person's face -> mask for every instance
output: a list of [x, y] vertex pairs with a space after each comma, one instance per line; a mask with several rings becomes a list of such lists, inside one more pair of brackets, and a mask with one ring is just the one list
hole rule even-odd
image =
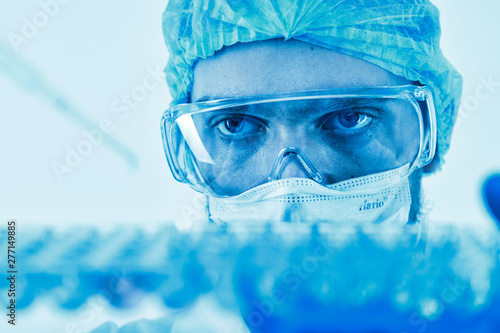
[[[191, 98], [192, 102], [238, 97], [249, 97], [261, 95], [310, 91], [326, 89], [409, 85], [413, 83], [365, 61], [330, 50], [294, 40], [285, 41], [277, 39], [265, 41], [238, 44], [225, 48], [209, 58], [199, 60], [194, 67], [194, 82]], [[239, 189], [232, 189], [223, 184], [217, 184], [216, 178], [222, 174], [224, 179], [231, 179], [227, 184], [250, 183], [243, 186], [252, 186], [252, 179], [241, 175], [237, 171], [246, 172], [242, 166], [241, 159], [255, 159], [245, 164], [251, 165], [254, 174], [258, 168], [269, 169], [269, 164], [263, 161], [272, 160], [281, 149], [287, 147], [298, 147], [307, 154], [331, 182], [335, 182], [368, 174], [387, 170], [388, 165], [401, 165], [403, 161], [414, 157], [401, 155], [398, 146], [393, 142], [404, 142], [418, 145], [419, 133], [414, 131], [402, 130], [411, 126], [404, 126], [404, 122], [412, 122], [415, 115], [396, 112], [385, 120], [384, 131], [367, 133], [362, 143], [350, 139], [346, 135], [344, 145], [352, 148], [347, 155], [338, 154], [335, 149], [329, 150], [312, 136], [308, 126], [314, 121], [328, 116], [311, 112], [302, 114], [299, 110], [308, 109], [297, 104], [296, 107], [287, 107], [274, 111], [270, 108], [246, 119], [260, 119], [273, 124], [274, 132], [268, 131], [266, 142], [268, 149], [251, 149], [255, 154], [246, 153], [237, 158], [228, 158], [230, 151], [242, 152], [233, 142], [230, 147], [219, 149], [222, 162], [216, 164], [224, 169], [201, 170], [213, 181], [212, 188], [222, 188], [230, 193]], [[356, 165], [352, 159], [375, 151], [385, 164], [366, 166]], [[283, 171], [282, 177], [309, 177], [298, 163], [289, 163]], [[413, 200], [418, 203], [419, 177], [414, 176], [412, 183]], [[248, 131], [255, 130], [259, 123], [250, 121], [245, 122], [244, 130]], [[242, 142], [242, 146], [250, 149], [253, 142]], [[205, 124], [195, 124], [200, 128], [210, 128]], [[210, 139], [205, 138], [204, 142], [210, 144]], [[263, 146], [263, 142], [258, 141], [259, 147]], [[214, 138], [213, 142], [222, 142]], [[268, 170], [261, 170], [263, 175]], [[262, 180], [255, 179], [256, 184]], [[397, 111], [397, 105], [392, 108]], [[235, 126], [242, 125], [233, 122]]]

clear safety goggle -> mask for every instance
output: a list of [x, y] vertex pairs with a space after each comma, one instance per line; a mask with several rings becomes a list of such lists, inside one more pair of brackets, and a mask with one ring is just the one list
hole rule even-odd
[[432, 95], [428, 88], [420, 86], [398, 86], [391, 87], [357, 88], [314, 91], [229, 99], [177, 105], [165, 111], [161, 122], [164, 148], [171, 171], [176, 180], [189, 184], [193, 189], [206, 194], [220, 197], [235, 196], [257, 186], [277, 179], [293, 177], [310, 178], [323, 185], [333, 184], [341, 181], [395, 169], [408, 164], [410, 169], [401, 178], [432, 161], [436, 147], [436, 130], [435, 113]]

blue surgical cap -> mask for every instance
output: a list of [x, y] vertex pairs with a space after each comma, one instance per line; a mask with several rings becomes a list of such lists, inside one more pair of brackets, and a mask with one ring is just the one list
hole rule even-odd
[[417, 81], [431, 88], [435, 102], [438, 130], [438, 150], [439, 166], [443, 163], [442, 156], [448, 151], [453, 126], [457, 115], [462, 89], [462, 79], [460, 75], [441, 53], [439, 10], [427, 0], [232, 0], [170, 0], [163, 16], [163, 30], [165, 40], [170, 56], [165, 72], [174, 104], [185, 102], [193, 84], [193, 66], [198, 59], [212, 56], [216, 51], [239, 42], [250, 42], [276, 38], [295, 39], [346, 54], [370, 62], [411, 81]]

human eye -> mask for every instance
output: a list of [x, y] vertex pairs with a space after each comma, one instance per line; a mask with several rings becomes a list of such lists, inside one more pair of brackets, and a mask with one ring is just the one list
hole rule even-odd
[[368, 127], [372, 122], [374, 118], [373, 116], [369, 114], [369, 110], [361, 109], [347, 109], [349, 110], [344, 110], [333, 112], [323, 117], [323, 121], [321, 124], [321, 128], [324, 130], [334, 132], [346, 133], [346, 134], [358, 132]]
[[265, 131], [265, 126], [258, 118], [241, 114], [235, 114], [233, 115], [226, 115], [221, 117], [214, 121], [214, 128], [223, 136], [227, 138], [234, 139], [244, 138]]

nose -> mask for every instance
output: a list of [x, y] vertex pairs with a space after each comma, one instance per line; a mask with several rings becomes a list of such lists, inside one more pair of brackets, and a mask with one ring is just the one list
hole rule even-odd
[[278, 179], [294, 177], [306, 178], [310, 178], [321, 184], [325, 183], [325, 177], [322, 175], [305, 155], [304, 153], [297, 148], [293, 147], [289, 147], [284, 149], [279, 153], [274, 162], [272, 168], [268, 181], [273, 181]]
[[288, 156], [284, 158], [283, 163], [281, 170], [280, 178], [293, 178], [291, 177], [308, 178], [309, 174], [300, 161], [294, 156]]

